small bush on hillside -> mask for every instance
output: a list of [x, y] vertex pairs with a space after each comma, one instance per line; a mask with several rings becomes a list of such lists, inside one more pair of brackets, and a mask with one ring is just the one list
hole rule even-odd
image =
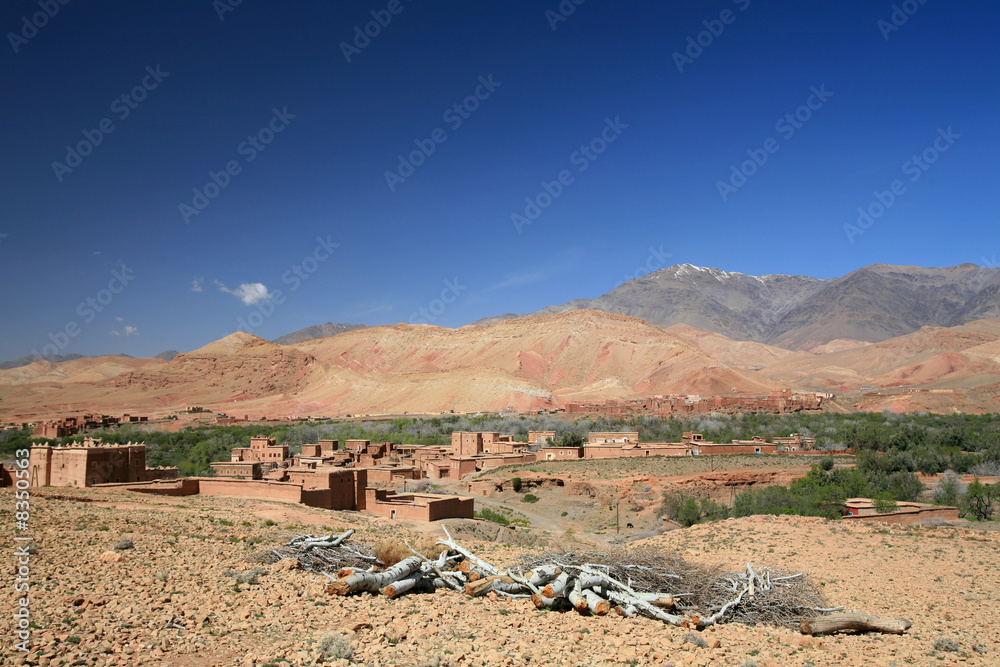
[[958, 643], [952, 639], [948, 638], [939, 638], [934, 640], [933, 647], [936, 650], [948, 652], [956, 652], [960, 650], [960, 647]]
[[343, 659], [347, 661], [351, 657], [353, 650], [351, 643], [346, 637], [338, 633], [331, 633], [324, 636], [321, 640], [318, 647], [324, 661], [330, 661]]

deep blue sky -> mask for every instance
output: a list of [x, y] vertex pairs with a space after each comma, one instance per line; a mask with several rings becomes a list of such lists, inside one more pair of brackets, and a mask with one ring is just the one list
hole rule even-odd
[[[782, 273], [831, 278], [877, 262], [932, 266], [992, 262], [999, 250], [998, 3], [926, 1], [886, 40], [877, 22], [891, 20], [893, 3], [852, 0], [834, 3], [748, 1], [584, 2], [553, 30], [545, 11], [558, 11], [559, 2], [401, 0], [402, 10], [348, 63], [340, 47], [390, 2], [272, 2], [245, 0], [221, 20], [211, 0], [160, 3], [71, 1], [26, 40], [10, 40], [39, 9], [37, 1], [9, 0], [0, 11], [3, 102], [0, 141], [0, 309], [0, 360], [38, 352], [151, 355], [169, 348], [190, 350], [241, 328], [240, 318], [266, 339], [324, 321], [381, 324], [410, 321], [427, 307], [435, 325], [457, 326], [506, 311], [525, 312], [580, 297], [597, 297], [644, 268], [683, 262], [754, 274]], [[724, 202], [716, 184], [771, 137], [777, 151]], [[850, 242], [844, 227], [898, 178], [906, 189], [875, 223]], [[446, 138], [414, 173], [390, 190], [384, 175], [439, 127]], [[573, 179], [532, 224], [517, 230], [510, 219], [565, 169]], [[179, 208], [233, 159], [241, 171], [188, 223]], [[72, 171], [56, 175], [53, 165], [107, 118], [114, 128]], [[903, 165], [950, 127], [959, 136], [915, 182]], [[673, 58], [725, 11], [730, 22], [681, 73]], [[792, 136], [775, 124], [823, 86], [832, 94]], [[275, 108], [295, 116], [251, 162], [241, 144], [271, 123]], [[458, 127], [443, 113], [476, 92], [480, 76], [500, 84]], [[608, 118], [628, 126], [592, 161], [572, 153], [601, 135]], [[166, 75], [124, 119], [121, 97], [158, 67]], [[318, 248], [317, 238], [340, 245], [302, 281], [291, 272]], [[246, 305], [235, 291], [257, 283], [278, 300]], [[119, 294], [104, 291], [122, 264], [131, 278]], [[88, 298], [110, 302], [93, 313]]]

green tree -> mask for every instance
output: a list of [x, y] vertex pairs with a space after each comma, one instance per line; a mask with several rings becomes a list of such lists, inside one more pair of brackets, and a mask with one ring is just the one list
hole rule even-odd
[[584, 439], [582, 435], [574, 431], [566, 431], [563, 435], [560, 441], [560, 446], [567, 447], [582, 447], [584, 444]]
[[697, 501], [693, 498], [687, 498], [682, 504], [678, 511], [677, 518], [677, 522], [686, 527], [694, 525], [700, 522], [701, 518], [701, 513]]
[[966, 514], [970, 514], [978, 520], [984, 520], [988, 519], [992, 516], [993, 508], [993, 502], [999, 495], [995, 486], [986, 485], [981, 483], [977, 477], [969, 485], [966, 492], [964, 503], [966, 510]]
[[515, 492], [520, 492], [522, 487], [522, 481], [520, 477], [514, 477], [511, 481], [512, 487]]

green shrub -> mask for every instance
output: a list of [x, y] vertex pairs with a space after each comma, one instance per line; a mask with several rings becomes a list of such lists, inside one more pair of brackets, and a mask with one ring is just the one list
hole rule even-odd
[[530, 493], [524, 495], [521, 499], [522, 502], [529, 503], [534, 503], [538, 502], [539, 498]]
[[485, 507], [479, 511], [475, 512], [474, 516], [479, 518], [506, 526], [512, 522], [508, 518], [499, 512], [487, 507]]
[[693, 498], [687, 498], [681, 505], [678, 511], [676, 519], [682, 526], [688, 527], [699, 523], [701, 519], [701, 513], [697, 501]]
[[520, 477], [514, 477], [511, 481], [513, 492], [520, 492], [522, 487], [522, 481]]
[[879, 493], [874, 497], [873, 502], [876, 512], [882, 514], [894, 512], [897, 508], [897, 503], [888, 492], [883, 491]]

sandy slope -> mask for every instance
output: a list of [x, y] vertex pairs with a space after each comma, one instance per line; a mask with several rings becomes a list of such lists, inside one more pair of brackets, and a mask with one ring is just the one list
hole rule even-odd
[[[893, 528], [793, 517], [752, 517], [674, 531], [646, 541], [658, 549], [700, 563], [739, 569], [749, 562], [790, 573], [809, 572], [831, 603], [914, 623], [905, 635], [845, 635], [813, 639], [781, 627], [727, 624], [699, 633], [710, 646], [700, 648], [684, 640], [689, 631], [644, 618], [593, 617], [535, 610], [529, 601], [469, 597], [450, 591], [388, 600], [381, 596], [330, 597], [324, 593], [325, 577], [269, 565], [257, 584], [235, 586], [225, 570], [248, 571], [247, 555], [281, 545], [291, 535], [357, 528], [353, 541], [375, 543], [390, 537], [415, 543], [420, 537], [407, 525], [379, 517], [252, 500], [203, 497], [164, 498], [85, 490], [74, 490], [70, 498], [32, 497], [31, 532], [38, 550], [31, 560], [33, 641], [31, 654], [15, 654], [10, 640], [0, 650], [2, 664], [53, 664], [189, 666], [317, 665], [319, 641], [331, 632], [341, 633], [353, 651], [352, 664], [387, 666], [549, 665], [674, 667], [717, 665], [769, 667], [931, 665], [996, 665], [1000, 660], [1000, 628], [995, 619], [1000, 581], [996, 566], [1000, 532], [950, 528]], [[489, 561], [505, 566], [536, 550], [462, 538], [461, 542]], [[10, 598], [0, 621], [0, 632], [11, 638]], [[134, 548], [115, 555], [111, 546], [124, 537], [133, 540]], [[950, 652], [934, 647], [937, 640], [952, 640], [958, 651]], [[3, 506], [14, 504], [11, 489], [0, 490]], [[10, 524], [2, 530], [9, 544], [12, 537]], [[567, 548], [594, 548], [569, 542]], [[346, 660], [326, 664], [348, 667]]]

